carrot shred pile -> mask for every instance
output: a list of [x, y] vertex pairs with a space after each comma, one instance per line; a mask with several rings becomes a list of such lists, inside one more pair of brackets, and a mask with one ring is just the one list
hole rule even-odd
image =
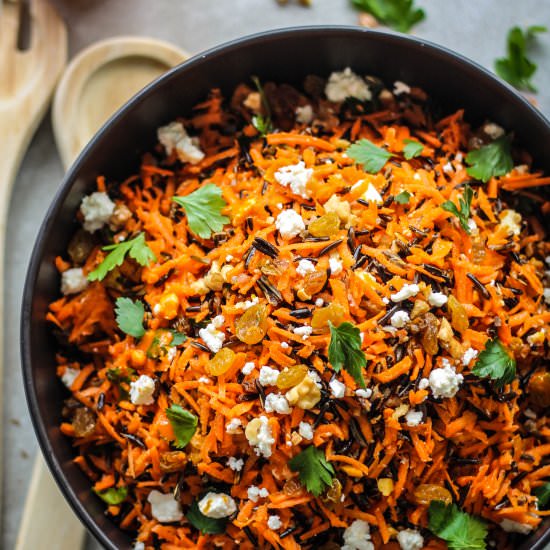
[[[395, 538], [399, 529], [417, 525], [430, 549], [446, 547], [427, 531], [427, 504], [417, 490], [427, 486], [489, 522], [498, 548], [505, 548], [509, 538], [496, 526], [508, 519], [535, 530], [542, 520], [534, 491], [550, 477], [550, 430], [545, 412], [545, 380], [550, 314], [543, 297], [544, 259], [550, 251], [543, 227], [533, 214], [515, 235], [502, 221], [505, 211], [521, 197], [535, 201], [544, 213], [550, 205], [532, 189], [550, 183], [550, 178], [521, 166], [484, 184], [472, 182], [464, 160], [472, 140], [484, 138], [467, 124], [462, 110], [435, 122], [421, 91], [413, 89], [407, 98], [389, 95], [375, 111], [310, 98], [319, 119], [312, 124], [284, 121], [263, 139], [250, 122], [253, 91], [242, 84], [228, 103], [217, 89], [181, 123], [197, 136], [204, 158], [192, 165], [160, 147], [144, 156], [140, 171], [121, 183], [98, 178], [98, 191], [107, 192], [124, 214], [111, 228], [79, 240], [88, 244], [85, 253], [75, 261], [75, 246], [55, 262], [60, 272], [79, 265], [87, 275], [106, 258], [101, 246], [143, 233], [157, 260], [143, 268], [131, 259], [80, 292], [65, 295], [50, 305], [47, 317], [66, 344], [57, 353], [57, 373], [71, 389], [60, 430], [75, 442], [76, 462], [98, 491], [126, 486], [129, 494], [121, 504], [107, 506], [109, 514], [148, 548], [308, 548], [329, 541], [342, 544], [342, 531], [358, 519], [370, 524], [374, 548], [398, 548]], [[183, 513], [212, 485], [234, 498], [238, 508], [222, 534], [202, 534], [184, 518], [168, 524], [154, 518], [147, 497], [152, 490], [176, 494]], [[360, 329], [367, 366], [363, 370], [367, 391], [344, 369], [336, 374], [328, 361], [329, 332], [327, 326], [307, 332], [313, 313], [337, 303], [344, 319]], [[318, 375], [322, 398], [312, 410], [293, 406], [289, 415], [265, 411], [265, 396], [282, 390], [258, 382], [260, 367], [267, 365], [281, 372], [302, 364]], [[191, 194], [207, 182], [221, 188], [230, 223], [210, 240], [196, 237], [172, 198]], [[310, 444], [323, 451], [335, 470], [337, 498], [315, 497], [305, 489], [287, 463]], [[489, 339], [498, 338], [517, 360], [517, 376], [501, 389], [471, 373], [473, 365]], [[293, 238], [283, 238], [275, 226], [278, 215], [289, 208], [301, 216], [306, 227], [331, 211], [340, 221], [329, 237], [313, 237], [305, 231]], [[223, 315], [224, 346], [235, 352], [230, 367], [218, 376], [210, 374], [213, 354], [198, 331], [216, 316]], [[120, 332], [115, 319], [114, 301], [124, 295], [145, 302], [145, 335], [138, 339]], [[378, 174], [369, 173], [346, 154], [348, 145], [365, 138], [394, 154]], [[198, 429], [185, 449], [174, 449], [174, 434], [164, 411], [175, 403], [198, 417]], [[264, 305], [269, 313], [260, 342], [250, 345], [236, 337], [236, 327], [247, 306]], [[433, 370], [449, 364], [465, 378], [456, 396], [436, 399], [425, 381]], [[243, 432], [249, 421], [265, 415], [274, 441], [270, 457], [258, 456]], [[441, 206], [447, 199], [457, 204], [467, 181], [474, 187], [470, 234]], [[279, 168], [300, 163], [311, 170], [305, 197], [276, 181]], [[140, 374], [156, 380], [153, 404], [133, 404], [127, 392]], [[189, 336], [177, 347], [158, 346], [158, 336], [169, 329]], [[307, 258], [322, 282], [312, 291], [298, 265]], [[408, 138], [423, 143], [422, 155], [406, 161], [401, 154]], [[407, 284], [418, 284], [418, 293], [400, 304], [391, 298]], [[268, 496], [255, 501], [247, 496], [250, 485], [267, 489]], [[390, 321], [396, 310], [407, 311], [407, 324], [392, 326]], [[455, 298], [438, 307], [428, 302], [433, 292]], [[336, 378], [345, 385], [345, 395], [337, 398], [329, 383]], [[276, 253], [266, 255], [255, 239], [270, 242]], [[392, 487], [386, 497], [379, 491], [380, 481], [390, 479]], [[243, 459], [242, 471], [230, 469], [228, 458]], [[299, 433], [304, 421], [313, 429], [311, 441]], [[374, 186], [382, 201], [362, 198]], [[280, 528], [267, 528], [270, 515], [280, 518]], [[265, 87], [272, 101], [285, 90]], [[405, 420], [411, 410], [422, 415], [419, 422]], [[410, 195], [406, 204], [394, 200], [404, 190]], [[226, 129], [241, 121], [238, 138]], [[304, 105], [307, 97], [297, 92], [296, 106]], [[526, 153], [516, 152], [520, 160], [528, 164]], [[441, 333], [443, 319], [451, 333]]]

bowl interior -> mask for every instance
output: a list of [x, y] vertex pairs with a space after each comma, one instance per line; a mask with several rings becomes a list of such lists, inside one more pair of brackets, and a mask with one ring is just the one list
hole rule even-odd
[[[54, 258], [65, 251], [70, 237], [75, 230], [74, 214], [83, 195], [94, 187], [97, 175], [104, 175], [111, 180], [121, 179], [137, 170], [141, 153], [152, 147], [156, 140], [156, 129], [179, 115], [184, 115], [215, 86], [227, 94], [240, 82], [249, 82], [251, 76], [299, 85], [307, 74], [326, 76], [331, 72], [349, 66], [357, 73], [379, 76], [389, 85], [397, 79], [424, 89], [443, 113], [459, 108], [466, 108], [466, 118], [475, 123], [489, 119], [516, 133], [518, 141], [533, 155], [537, 167], [550, 173], [550, 155], [545, 155], [546, 144], [550, 142], [550, 124], [542, 115], [508, 86], [498, 81], [485, 70], [444, 49], [409, 37], [351, 27], [308, 27], [268, 32], [235, 41], [197, 56], [172, 71], [137, 95], [100, 130], [71, 168], [51, 206], [36, 242], [26, 282], [22, 316], [22, 353], [25, 387], [33, 421], [43, 452], [54, 475], [73, 508], [91, 531], [105, 547], [113, 549], [129, 547], [131, 539], [104, 515], [103, 504], [90, 492], [90, 482], [72, 462], [73, 450], [69, 441], [58, 430], [62, 400], [69, 396], [55, 376], [56, 343], [45, 320], [48, 304], [59, 296], [59, 277], [54, 267]], [[542, 548], [550, 534], [546, 524], [525, 543], [525, 548]]]

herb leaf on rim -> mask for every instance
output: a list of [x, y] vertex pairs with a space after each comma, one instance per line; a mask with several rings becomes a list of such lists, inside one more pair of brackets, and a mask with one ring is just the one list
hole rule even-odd
[[425, 18], [425, 11], [414, 6], [414, 0], [352, 0], [352, 4], [358, 9], [372, 15], [379, 21], [401, 32], [406, 33], [416, 24]]

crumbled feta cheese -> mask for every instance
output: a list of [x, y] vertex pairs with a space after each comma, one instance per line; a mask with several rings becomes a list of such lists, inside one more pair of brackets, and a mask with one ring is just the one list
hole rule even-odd
[[167, 358], [170, 363], [174, 360], [177, 354], [177, 348], [173, 346], [174, 347], [170, 347], [166, 355]]
[[160, 127], [157, 131], [157, 136], [159, 141], [164, 147], [167, 155], [169, 155], [175, 150], [179, 160], [182, 162], [188, 162], [192, 164], [197, 164], [205, 157], [204, 153], [198, 146], [198, 139], [189, 137], [183, 125], [179, 122], [173, 122], [166, 126]]
[[500, 522], [500, 526], [504, 531], [509, 532], [513, 532], [523, 534], [525, 535], [530, 533], [534, 527], [528, 524], [523, 524], [519, 522], [505, 518]]
[[262, 104], [260, 92], [252, 92], [247, 95], [242, 104], [248, 109], [255, 113], [260, 113]]
[[269, 425], [268, 418], [263, 415], [250, 421], [247, 426], [245, 432], [246, 437], [250, 445], [254, 447], [255, 452], [258, 456], [262, 456], [266, 458], [270, 457], [272, 453], [271, 447], [275, 441], [273, 437], [271, 428]]
[[237, 511], [236, 503], [232, 497], [224, 493], [208, 492], [198, 503], [198, 508], [203, 515], [210, 518], [218, 519], [230, 516]]
[[448, 299], [446, 295], [444, 293], [440, 292], [431, 292], [429, 296], [428, 297], [428, 302], [431, 306], [436, 307], [441, 307], [447, 303]]
[[315, 301], [315, 306], [318, 307], [322, 307], [324, 304], [324, 300], [321, 298], [317, 298]]
[[412, 529], [406, 529], [400, 531], [397, 535], [397, 539], [399, 543], [402, 550], [422, 550], [424, 547], [424, 539], [420, 532]]
[[247, 492], [249, 500], [250, 500], [257, 503], [260, 498], [267, 498], [269, 495], [269, 491], [265, 488], [260, 488], [254, 485], [248, 487]]
[[334, 379], [329, 382], [329, 386], [331, 390], [331, 393], [334, 398], [343, 398], [345, 395], [346, 385], [341, 382], [335, 379]]
[[304, 439], [309, 440], [313, 439], [314, 434], [313, 430], [312, 425], [307, 422], [303, 421], [301, 421], [299, 425], [299, 435], [304, 438]]
[[290, 347], [288, 343], [283, 341], [280, 345], [281, 345], [281, 348], [286, 349], [288, 349]]
[[393, 93], [394, 95], [398, 96], [402, 94], [409, 94], [411, 91], [410, 87], [405, 83], [401, 81], [396, 81], [394, 82]]
[[132, 550], [145, 550], [145, 545], [144, 543], [140, 541], [136, 541], [134, 544], [134, 545]]
[[242, 368], [241, 371], [245, 376], [251, 374], [255, 368], [255, 363], [253, 362], [246, 362]]
[[420, 290], [419, 286], [416, 284], [404, 284], [400, 291], [391, 295], [391, 300], [394, 302], [401, 302], [407, 300], [408, 298], [416, 296]]
[[396, 311], [391, 317], [390, 320], [391, 325], [396, 328], [403, 328], [410, 320], [409, 313], [403, 310]]
[[255, 305], [259, 304], [259, 299], [256, 295], [250, 300], [248, 300], [235, 303], [235, 307], [246, 311], [247, 310]]
[[225, 338], [225, 334], [222, 331], [216, 330], [223, 326], [225, 319], [221, 314], [212, 319], [210, 323], [206, 327], [199, 330], [199, 337], [203, 340], [206, 345], [212, 352], [217, 353], [222, 347]]
[[72, 367], [66, 367], [64, 373], [61, 378], [61, 379], [65, 386], [69, 389], [71, 389], [73, 383], [80, 372], [80, 370], [71, 368]]
[[470, 219], [467, 220], [467, 223], [469, 231], [471, 234], [476, 235], [478, 232], [478, 227], [475, 221], [476, 220]]
[[292, 209], [287, 209], [278, 214], [275, 225], [280, 234], [284, 238], [292, 238], [298, 235], [300, 232], [305, 230], [305, 224], [301, 216], [297, 212]]
[[311, 335], [313, 331], [312, 327], [307, 325], [297, 327], [292, 330], [294, 334], [302, 336], [302, 340], [307, 340]]
[[271, 393], [266, 396], [264, 403], [264, 407], [266, 412], [275, 412], [281, 414], [291, 414], [291, 409], [287, 400], [284, 396], [279, 393]]
[[282, 521], [278, 515], [270, 515], [268, 518], [267, 524], [268, 528], [272, 530], [276, 530], [280, 529], [282, 525]]
[[147, 497], [148, 502], [151, 504], [151, 514], [156, 520], [162, 523], [167, 523], [180, 521], [183, 517], [183, 513], [179, 501], [175, 500], [172, 493], [164, 494], [156, 490], [152, 490]]
[[86, 231], [92, 233], [101, 228], [108, 222], [115, 208], [115, 204], [105, 192], [95, 192], [83, 198], [80, 206], [80, 210], [84, 218], [83, 227]]
[[228, 264], [230, 262], [234, 259], [233, 255], [229, 254], [228, 254], [225, 259], [225, 260]]
[[88, 281], [82, 269], [83, 268], [70, 268], [62, 273], [61, 278], [61, 291], [63, 295], [75, 294], [83, 291], [88, 285]]
[[138, 405], [151, 405], [154, 401], [153, 395], [155, 390], [155, 380], [146, 375], [141, 375], [138, 379], [130, 383], [130, 398], [132, 403]]
[[371, 397], [372, 395], [372, 390], [368, 388], [364, 389], [357, 389], [355, 392], [356, 396], [362, 398], [367, 399]]
[[478, 351], [470, 347], [464, 353], [462, 357], [462, 365], [464, 366], [468, 366], [473, 359], [478, 356]]
[[305, 163], [300, 160], [297, 164], [284, 166], [278, 169], [274, 174], [275, 179], [281, 186], [289, 187], [294, 194], [306, 199], [310, 196], [307, 190], [307, 184], [313, 173], [313, 169], [305, 167]]
[[500, 126], [495, 123], [489, 122], [484, 125], [483, 128], [484, 133], [494, 140], [495, 140], [501, 137], [505, 134], [505, 130]]
[[432, 370], [429, 376], [429, 384], [435, 398], [442, 397], [449, 398], [454, 397], [458, 391], [464, 377], [460, 374], [456, 373], [455, 369], [449, 364], [444, 362], [444, 367]]
[[228, 462], [227, 464], [231, 470], [238, 472], [240, 472], [242, 469], [244, 465], [244, 460], [242, 459], [238, 459], [232, 456], [228, 458]]
[[271, 386], [276, 384], [278, 377], [280, 373], [277, 369], [274, 369], [268, 366], [262, 366], [260, 370], [259, 379], [260, 384], [264, 386]]
[[423, 417], [423, 415], [421, 411], [417, 411], [413, 409], [411, 409], [406, 413], [405, 418], [407, 425], [412, 427], [415, 426], [419, 425], [422, 421]]
[[361, 100], [361, 101], [370, 100], [372, 96], [371, 92], [366, 82], [360, 76], [356, 74], [348, 67], [342, 72], [332, 72], [325, 87], [325, 94], [329, 101], [336, 102], [343, 102], [346, 98], [351, 97]]
[[313, 370], [309, 370], [308, 373], [309, 379], [310, 377], [317, 386], [317, 387], [322, 388], [322, 380], [317, 371]]
[[450, 163], [452, 162], [447, 162], [443, 167], [443, 171], [447, 174], [454, 172], [454, 169], [452, 164]]
[[550, 305], [550, 288], [545, 288], [543, 291], [543, 296], [546, 304], [549, 305]]
[[521, 232], [521, 227], [522, 219], [521, 215], [517, 212], [511, 209], [506, 209], [501, 212], [500, 217], [500, 225], [506, 229], [514, 235], [519, 235]]
[[343, 268], [343, 264], [341, 259], [339, 255], [337, 253], [335, 254], [331, 254], [329, 258], [329, 267], [333, 275], [337, 275], [341, 273]]
[[309, 124], [312, 122], [314, 115], [313, 109], [311, 105], [307, 104], [308, 105], [300, 106], [296, 107], [295, 112], [296, 117], [296, 121], [300, 124]]
[[211, 381], [208, 377], [204, 376], [201, 376], [198, 380], [198, 382], [205, 384], [210, 384], [211, 382]]
[[301, 259], [298, 264], [296, 271], [300, 276], [304, 277], [309, 273], [311, 273], [315, 271], [315, 265], [309, 260], [305, 259]]
[[375, 187], [370, 182], [365, 192], [363, 193], [362, 197], [365, 201], [379, 205], [383, 204], [383, 198]]
[[365, 520], [354, 520], [352, 524], [345, 530], [343, 534], [344, 544], [341, 548], [341, 550], [374, 550], [374, 546], [370, 539], [371, 539], [370, 532], [370, 526]]
[[241, 431], [242, 421], [238, 418], [232, 418], [226, 425], [226, 433], [233, 435], [236, 434], [242, 433]]
[[426, 378], [422, 378], [419, 382], [418, 386], [420, 390], [423, 390], [428, 388], [429, 386], [429, 380]]

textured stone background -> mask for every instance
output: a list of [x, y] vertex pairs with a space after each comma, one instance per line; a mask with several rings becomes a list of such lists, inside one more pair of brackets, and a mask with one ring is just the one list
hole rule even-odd
[[[297, 0], [290, 0], [287, 6], [281, 7], [273, 0], [53, 0], [67, 22], [69, 29], [70, 53], [74, 54], [94, 41], [115, 35], [133, 34], [153, 36], [173, 42], [193, 54], [227, 40], [266, 29], [305, 24], [356, 24], [358, 15], [349, 7], [347, 0], [314, 0], [310, 9], [299, 6]], [[24, 160], [10, 205], [8, 228], [6, 288], [6, 319], [10, 319], [5, 336], [6, 391], [4, 404], [6, 421], [5, 444], [6, 460], [3, 527], [0, 536], [0, 548], [13, 549], [32, 466], [37, 447], [24, 398], [19, 365], [19, 310], [25, 272], [34, 239], [43, 216], [63, 174], [53, 140], [50, 121], [48, 117], [40, 127]], [[495, 58], [504, 54], [506, 31], [514, 25], [550, 24], [550, 0], [417, 0], [418, 4], [426, 9], [428, 18], [414, 29], [414, 34], [457, 51], [487, 67], [492, 67]], [[532, 56], [540, 66], [535, 81], [538, 90], [537, 101], [543, 112], [550, 117], [550, 35], [542, 35]], [[89, 540], [88, 550], [99, 550], [99, 544]]]

